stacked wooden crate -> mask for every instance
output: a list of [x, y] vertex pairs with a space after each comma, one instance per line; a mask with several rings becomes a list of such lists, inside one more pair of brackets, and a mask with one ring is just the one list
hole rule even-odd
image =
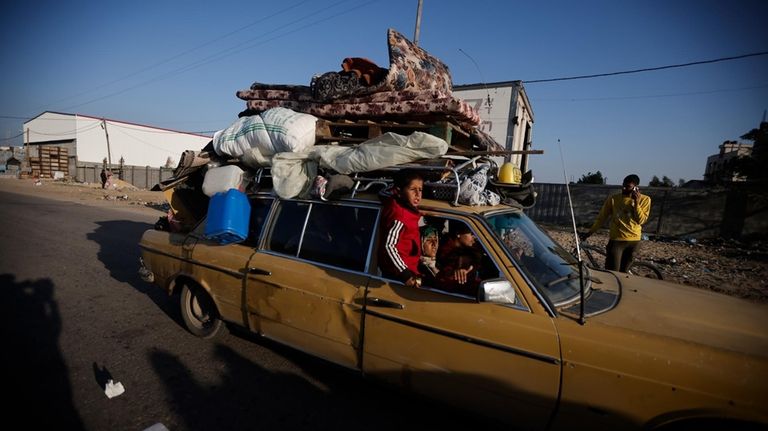
[[33, 177], [46, 178], [54, 178], [55, 172], [61, 172], [65, 176], [68, 172], [68, 152], [67, 148], [52, 146], [41, 146], [38, 150], [38, 157], [30, 157], [29, 160]]

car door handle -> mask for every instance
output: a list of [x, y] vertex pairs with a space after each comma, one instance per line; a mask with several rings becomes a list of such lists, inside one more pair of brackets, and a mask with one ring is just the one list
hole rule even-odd
[[267, 276], [271, 276], [271, 271], [269, 271], [254, 267], [248, 267], [247, 270], [249, 274], [263, 275]]
[[391, 301], [369, 296], [366, 299], [366, 304], [370, 306], [374, 306], [390, 308], [401, 309], [405, 309], [404, 305]]

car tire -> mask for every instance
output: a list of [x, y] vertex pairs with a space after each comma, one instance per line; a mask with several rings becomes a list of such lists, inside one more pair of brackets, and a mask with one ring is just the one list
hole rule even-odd
[[216, 337], [222, 333], [223, 323], [216, 308], [215, 303], [204, 289], [198, 286], [185, 284], [182, 289], [180, 299], [180, 305], [181, 315], [187, 329], [195, 336], [208, 339]]

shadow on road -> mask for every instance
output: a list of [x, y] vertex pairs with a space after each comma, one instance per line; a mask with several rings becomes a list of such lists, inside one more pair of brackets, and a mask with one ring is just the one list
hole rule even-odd
[[185, 364], [181, 359], [166, 351], [156, 350], [150, 353], [150, 361], [165, 385], [169, 410], [179, 414], [172, 419], [178, 422], [163, 424], [172, 429], [205, 430], [215, 429], [246, 430], [254, 429], [311, 430], [342, 429], [352, 427], [373, 430], [412, 429], [410, 428], [439, 429], [459, 426], [471, 429], [498, 429], [498, 424], [435, 404], [425, 399], [367, 382], [359, 375], [296, 351], [267, 341], [268, 346], [280, 354], [286, 353], [305, 372], [309, 371], [309, 378], [290, 372], [269, 370], [227, 346], [220, 344], [215, 347], [215, 361], [207, 365], [221, 371], [217, 383], [199, 381], [194, 374], [194, 366]]
[[145, 294], [162, 310], [181, 326], [182, 321], [175, 302], [162, 290], [151, 284], [143, 281], [138, 275], [140, 253], [139, 242], [143, 233], [149, 229], [153, 229], [153, 224], [126, 220], [97, 221], [98, 227], [92, 232], [87, 234], [87, 239], [96, 242], [100, 248], [96, 256], [109, 271], [112, 278], [120, 282], [127, 283], [138, 291]]
[[11, 417], [3, 417], [7, 424], [18, 424], [25, 429], [65, 429], [78, 430], [84, 428], [80, 417], [73, 404], [71, 384], [68, 377], [67, 367], [59, 347], [59, 337], [62, 325], [57, 303], [54, 299], [54, 283], [47, 278], [30, 281], [16, 281], [13, 274], [0, 274], [0, 323], [3, 345], [0, 355], [0, 368], [3, 372], [2, 385], [7, 389], [3, 409]]

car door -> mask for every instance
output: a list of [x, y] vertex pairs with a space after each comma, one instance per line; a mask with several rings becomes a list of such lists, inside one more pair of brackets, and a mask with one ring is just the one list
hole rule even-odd
[[[556, 331], [550, 316], [533, 313], [521, 300], [511, 305], [480, 303], [474, 298], [428, 288], [409, 288], [398, 282], [373, 276], [365, 293], [363, 369], [366, 374], [435, 398], [511, 422], [524, 429], [544, 429], [555, 407], [558, 395], [560, 374], [560, 353]], [[487, 276], [495, 271], [487, 265], [494, 265], [500, 278], [512, 279], [498, 260], [487, 254], [491, 248], [481, 242], [487, 239], [476, 236], [485, 257], [483, 273]]]
[[258, 322], [259, 332], [270, 338], [347, 367], [356, 368], [359, 362], [359, 344], [362, 305], [354, 299], [361, 297], [368, 280], [367, 268], [378, 211], [375, 207], [304, 201], [281, 201], [275, 210], [272, 221], [260, 249], [250, 260], [247, 287], [247, 310]]
[[250, 216], [248, 237], [241, 243], [223, 245], [215, 241], [206, 239], [203, 234], [205, 222], [200, 223], [197, 228], [186, 237], [182, 248], [190, 257], [185, 265], [194, 280], [198, 280], [209, 293], [214, 301], [221, 316], [225, 320], [247, 326], [247, 317], [244, 312], [243, 293], [247, 264], [254, 253], [262, 228], [272, 204], [273, 198], [257, 197], [253, 196], [249, 198], [250, 208]]

